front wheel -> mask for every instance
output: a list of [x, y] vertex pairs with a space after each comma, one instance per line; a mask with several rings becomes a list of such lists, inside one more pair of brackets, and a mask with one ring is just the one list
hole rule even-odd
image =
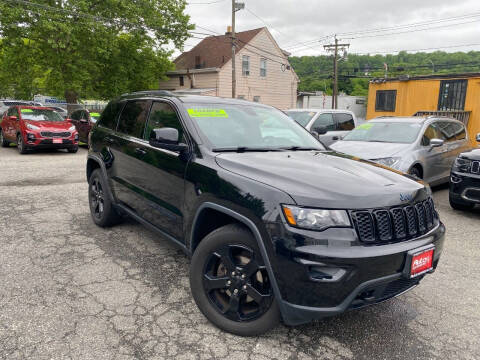
[[18, 134], [17, 137], [17, 148], [19, 153], [21, 154], [25, 154], [27, 151], [27, 150], [24, 143], [23, 138], [21, 134]]
[[422, 179], [422, 176], [419, 168], [415, 166], [413, 167], [409, 170], [409, 174], [419, 179]]
[[3, 147], [7, 147], [9, 146], [9, 142], [4, 138], [2, 129], [0, 127], [0, 146]]
[[280, 320], [280, 313], [274, 297], [272, 286], [263, 260], [254, 237], [246, 228], [236, 224], [230, 224], [216, 230], [205, 237], [200, 243], [192, 257], [190, 272], [190, 284], [193, 296], [201, 312], [216, 326], [231, 333], [243, 336], [253, 336], [261, 334], [276, 326]]

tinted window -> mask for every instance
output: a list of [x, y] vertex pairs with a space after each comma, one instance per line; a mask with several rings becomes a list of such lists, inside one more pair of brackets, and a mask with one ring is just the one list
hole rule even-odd
[[438, 123], [434, 123], [430, 125], [429, 125], [427, 129], [426, 129], [422, 139], [422, 144], [423, 146], [427, 146], [429, 145], [431, 140], [433, 139], [437, 139], [446, 140], [442, 133], [439, 129], [438, 127]]
[[74, 111], [71, 115], [71, 117], [70, 115], [71, 119], [76, 120], [80, 120], [80, 111], [76, 110], [78, 111]]
[[124, 102], [111, 101], [106, 107], [102, 114], [99, 124], [100, 125], [107, 128], [111, 129], [115, 129], [119, 112], [120, 112], [124, 104]]
[[349, 131], [353, 129], [354, 129], [355, 125], [352, 115], [347, 113], [335, 113], [333, 116], [337, 123], [338, 129], [338, 130], [343, 131]]
[[139, 138], [143, 138], [143, 132], [149, 108], [149, 102], [145, 100], [128, 101], [123, 109], [120, 117], [118, 126], [117, 131], [131, 136]]
[[384, 111], [393, 112], [395, 111], [396, 103], [396, 97], [397, 91], [395, 90], [377, 90], [376, 94], [376, 98], [375, 111]]
[[177, 129], [179, 133], [179, 138], [182, 139], [183, 135], [183, 129], [181, 125], [180, 121], [175, 111], [169, 104], [165, 103], [158, 102], [154, 102], [151, 109], [144, 137], [148, 140], [150, 136], [151, 131], [154, 129], [168, 127]]
[[325, 127], [328, 131], [332, 131], [336, 130], [334, 121], [333, 116], [333, 114], [329, 113], [323, 113], [325, 114], [320, 114], [319, 116], [314, 122], [311, 128], [311, 130], [315, 130], [315, 128], [320, 127]]

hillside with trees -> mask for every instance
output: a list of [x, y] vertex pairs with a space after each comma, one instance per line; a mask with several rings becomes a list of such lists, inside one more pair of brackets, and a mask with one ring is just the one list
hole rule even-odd
[[[461, 73], [470, 72], [480, 72], [480, 51], [446, 53], [442, 51], [429, 53], [420, 52], [413, 54], [401, 52], [396, 55], [362, 55], [350, 54], [345, 58], [341, 58], [338, 63], [339, 75], [339, 91], [352, 95], [367, 95], [369, 82], [372, 78], [385, 77], [385, 63], [388, 67], [387, 77], [395, 77], [403, 74], [412, 76], [417, 75]], [[323, 91], [328, 94], [332, 94], [332, 76], [333, 61], [332, 56], [304, 56], [300, 57], [291, 57], [290, 62], [300, 79], [298, 91]]]

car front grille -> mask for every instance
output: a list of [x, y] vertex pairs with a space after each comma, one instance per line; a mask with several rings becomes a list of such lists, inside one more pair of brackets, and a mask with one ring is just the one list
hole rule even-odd
[[480, 161], [473, 161], [472, 164], [471, 168], [471, 172], [475, 174], [479, 174], [480, 172]]
[[438, 216], [435, 210], [433, 200], [430, 198], [416, 204], [386, 209], [375, 209], [351, 211], [351, 215], [360, 240], [365, 243], [372, 244], [381, 244], [408, 240], [422, 235], [431, 230], [434, 226]]
[[68, 132], [41, 132], [41, 136], [43, 137], [52, 138], [61, 138], [70, 137], [72, 133]]

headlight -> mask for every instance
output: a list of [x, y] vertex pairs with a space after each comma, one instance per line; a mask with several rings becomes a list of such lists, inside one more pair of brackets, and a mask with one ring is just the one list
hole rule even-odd
[[27, 123], [26, 126], [28, 129], [33, 130], [40, 130], [40, 127], [38, 127], [29, 123]]
[[345, 210], [332, 210], [304, 208], [288, 205], [282, 205], [283, 211], [288, 223], [293, 226], [301, 228], [320, 231], [332, 227], [351, 227], [349, 216]]
[[471, 170], [472, 164], [472, 160], [463, 158], [456, 158], [456, 159], [453, 165], [453, 171], [469, 173]]
[[389, 158], [372, 159], [372, 161], [389, 167], [393, 167], [395, 165], [399, 162], [401, 158], [399, 157], [387, 157]]
[[75, 126], [71, 126], [68, 130], [71, 131], [73, 131], [77, 128]]

